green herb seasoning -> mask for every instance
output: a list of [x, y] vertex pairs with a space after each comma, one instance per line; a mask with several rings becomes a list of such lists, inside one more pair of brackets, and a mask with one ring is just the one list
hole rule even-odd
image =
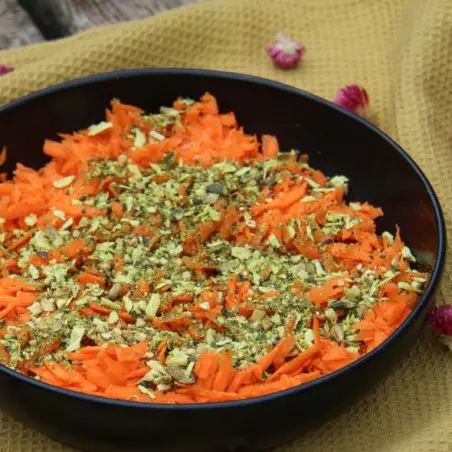
[[348, 364], [379, 344], [407, 317], [429, 277], [415, 269], [416, 256], [401, 241], [399, 232], [376, 235], [374, 220], [384, 213], [366, 203], [345, 203], [349, 181], [344, 175], [327, 176], [310, 167], [305, 156], [298, 160], [296, 151], [281, 153], [274, 137], [264, 136], [261, 143], [238, 127], [233, 114], [219, 114], [214, 97], [206, 95], [198, 102], [180, 99], [157, 114], [147, 115], [137, 108], [114, 101], [105, 121], [57, 142], [47, 141], [44, 150], [53, 160], [39, 172], [20, 167], [13, 181], [1, 183], [2, 193], [0, 248], [2, 275], [0, 282], [0, 363], [52, 384], [107, 397], [168, 403], [215, 401], [251, 397], [298, 385]]

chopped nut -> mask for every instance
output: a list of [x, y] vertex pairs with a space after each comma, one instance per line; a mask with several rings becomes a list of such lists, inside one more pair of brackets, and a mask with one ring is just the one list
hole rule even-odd
[[93, 320], [93, 324], [95, 325], [97, 331], [101, 333], [105, 333], [108, 331], [108, 327], [107, 323], [103, 321], [98, 318], [94, 318]]
[[156, 293], [155, 293], [153, 294], [152, 294], [149, 302], [146, 307], [146, 311], [145, 311], [147, 316], [153, 317], [155, 316], [160, 305], [161, 301], [160, 295]]
[[138, 318], [136, 321], [136, 326], [139, 328], [141, 328], [145, 326], [146, 325], [146, 321], [144, 319]]
[[42, 310], [46, 312], [51, 312], [55, 310], [55, 305], [53, 300], [51, 299], [42, 299], [40, 303]]
[[122, 285], [119, 283], [115, 283], [111, 288], [108, 293], [108, 298], [113, 301], [118, 299], [120, 295], [122, 289]]
[[249, 249], [242, 247], [235, 246], [237, 247], [231, 247], [231, 252], [232, 256], [242, 260], [245, 260], [251, 257], [251, 252]]
[[37, 216], [33, 214], [31, 214], [24, 218], [26, 219], [24, 220], [26, 225], [31, 227], [35, 225], [37, 221]]
[[88, 136], [94, 136], [112, 128], [113, 124], [111, 122], [103, 121], [96, 125], [94, 125], [89, 127], [88, 132]]
[[184, 352], [178, 349], [173, 349], [168, 355], [168, 356], [165, 361], [167, 365], [172, 365], [177, 366], [184, 367], [188, 365], [188, 355]]
[[78, 326], [74, 326], [71, 332], [71, 334], [68, 345], [66, 348], [66, 351], [71, 352], [76, 350], [80, 348], [81, 346], [81, 341], [85, 333], [85, 328]]
[[265, 311], [264, 311], [260, 309], [254, 309], [250, 319], [253, 322], [259, 322], [264, 318], [266, 314]]
[[135, 131], [134, 147], [136, 148], [140, 148], [144, 146], [146, 143], [146, 137], [142, 131], [138, 128], [136, 128]]
[[416, 260], [411, 251], [408, 247], [405, 246], [402, 250], [402, 255], [405, 259], [410, 261], [412, 262], [416, 262]]
[[36, 316], [40, 314], [42, 312], [42, 308], [40, 303], [38, 302], [36, 302], [34, 303], [28, 307], [28, 309], [32, 315]]
[[332, 323], [336, 323], [337, 321], [337, 315], [335, 310], [331, 308], [327, 308], [325, 311], [325, 317]]
[[56, 188], [60, 189], [61, 188], [65, 188], [71, 185], [74, 180], [75, 180], [75, 176], [71, 175], [58, 180], [56, 180], [53, 182], [53, 186]]
[[216, 333], [215, 330], [211, 329], [208, 329], [205, 336], [205, 341], [207, 345], [212, 346], [215, 342]]
[[342, 328], [340, 324], [336, 324], [332, 326], [330, 332], [332, 336], [336, 339], [341, 342], [344, 340], [344, 333]]
[[119, 316], [117, 312], [116, 311], [112, 311], [109, 316], [108, 318], [108, 322], [109, 324], [113, 324], [119, 321]]
[[152, 130], [149, 132], [149, 136], [153, 138], [158, 141], [163, 141], [165, 138], [165, 136], [161, 134], [154, 130]]
[[194, 376], [192, 375], [187, 376], [184, 368], [174, 364], [170, 363], [167, 368], [168, 373], [170, 374], [173, 379], [183, 384], [192, 384], [196, 381], [195, 380]]

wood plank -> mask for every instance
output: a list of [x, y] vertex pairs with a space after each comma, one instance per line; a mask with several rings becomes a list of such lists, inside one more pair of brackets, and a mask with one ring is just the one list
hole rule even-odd
[[147, 17], [182, 5], [195, 2], [197, 0], [91, 0], [51, 0], [60, 3], [65, 22], [69, 24], [71, 34], [95, 26], [104, 25], [117, 22]]
[[147, 17], [185, 4], [194, 3], [200, 0], [19, 0], [20, 4], [27, 10], [44, 35], [49, 39], [70, 35], [94, 27], [119, 22]]
[[38, 29], [33, 23], [28, 15], [19, 5], [16, 0], [0, 0], [0, 49], [4, 49], [8, 48], [21, 46], [41, 41], [45, 39]]

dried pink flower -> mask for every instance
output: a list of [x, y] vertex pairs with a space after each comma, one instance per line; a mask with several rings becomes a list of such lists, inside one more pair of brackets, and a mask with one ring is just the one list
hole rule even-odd
[[0, 64], [0, 76], [4, 75], [10, 72], [14, 71], [14, 67], [10, 65], [4, 65]]
[[297, 67], [305, 51], [305, 46], [294, 41], [290, 38], [279, 32], [276, 36], [276, 42], [267, 47], [267, 52], [273, 60], [274, 65], [282, 69], [291, 69]]
[[334, 103], [364, 118], [369, 118], [369, 97], [367, 91], [362, 87], [358, 85], [353, 84], [339, 90], [334, 100]]
[[435, 331], [440, 335], [451, 336], [452, 334], [452, 305], [442, 305], [433, 308], [429, 314], [429, 320], [430, 324]]

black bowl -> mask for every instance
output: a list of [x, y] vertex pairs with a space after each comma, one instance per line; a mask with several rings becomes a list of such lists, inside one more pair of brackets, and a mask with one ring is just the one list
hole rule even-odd
[[18, 161], [33, 167], [40, 167], [46, 160], [41, 151], [44, 138], [57, 138], [57, 132], [71, 132], [101, 120], [110, 100], [115, 97], [153, 112], [181, 95], [197, 98], [207, 90], [217, 97], [222, 110], [235, 112], [239, 122], [249, 133], [277, 135], [283, 149], [295, 148], [310, 155], [311, 163], [329, 175], [344, 174], [351, 179], [350, 199], [369, 202], [384, 209], [385, 215], [378, 223], [380, 229], [394, 230], [399, 224], [406, 242], [433, 272], [429, 285], [411, 315], [389, 339], [372, 352], [345, 368], [300, 387], [263, 397], [237, 402], [196, 405], [163, 406], [112, 400], [83, 395], [46, 385], [0, 366], [0, 408], [18, 419], [57, 440], [89, 451], [214, 450], [263, 449], [279, 444], [326, 420], [361, 397], [386, 374], [416, 340], [424, 323], [442, 272], [445, 255], [445, 226], [439, 202], [429, 182], [410, 157], [394, 142], [373, 125], [320, 98], [285, 85], [249, 76], [198, 70], [166, 69], [141, 69], [93, 76], [61, 84], [20, 99], [0, 109], [0, 142], [9, 148], [7, 170], [11, 171]]

